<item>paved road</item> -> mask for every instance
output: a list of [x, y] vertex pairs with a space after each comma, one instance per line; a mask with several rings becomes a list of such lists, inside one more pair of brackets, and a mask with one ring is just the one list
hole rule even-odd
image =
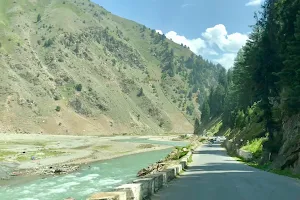
[[166, 187], [153, 196], [152, 200], [300, 200], [300, 181], [290, 178], [262, 171], [245, 165], [236, 161], [227, 155], [224, 149], [217, 144], [214, 144], [211, 148], [205, 145], [197, 149], [193, 157], [193, 162], [187, 171], [179, 178], [173, 181]]

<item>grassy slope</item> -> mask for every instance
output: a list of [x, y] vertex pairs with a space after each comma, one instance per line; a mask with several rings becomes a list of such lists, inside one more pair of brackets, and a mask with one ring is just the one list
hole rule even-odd
[[[171, 102], [171, 95], [179, 99], [179, 94], [174, 93], [172, 86], [166, 90], [162, 88], [160, 63], [158, 59], [150, 53], [150, 49], [160, 47], [153, 44], [150, 30], [141, 31], [141, 25], [114, 15], [102, 8], [85, 0], [70, 1], [48, 0], [21, 0], [16, 4], [11, 1], [5, 0], [0, 2], [0, 41], [2, 45], [0, 59], [0, 64], [4, 72], [0, 76], [1, 83], [0, 96], [1, 115], [0, 120], [0, 131], [15, 132], [18, 128], [21, 131], [72, 134], [96, 134], [133, 132], [138, 133], [191, 132], [192, 126], [189, 121], [193, 117], [186, 115], [184, 108], [178, 108], [177, 104]], [[108, 35], [116, 42], [112, 52], [108, 50], [110, 42], [103, 40], [99, 43], [97, 39], [99, 34], [91, 33], [91, 29], [102, 31], [108, 26]], [[177, 57], [183, 56], [187, 58], [192, 53], [187, 49], [170, 41], [169, 42]], [[187, 87], [187, 82], [178, 76], [176, 79], [170, 80], [182, 87]], [[136, 94], [142, 86], [145, 96], [139, 99]], [[79, 93], [73, 88], [79, 83], [83, 85], [83, 90]], [[46, 41], [53, 38], [53, 44], [49, 47], [43, 47]], [[42, 18], [41, 22], [37, 22], [37, 14], [41, 14]], [[154, 114], [149, 114], [149, 109], [159, 110]], [[73, 53], [78, 43], [79, 53]], [[60, 112], [55, 111], [56, 106], [62, 107]], [[118, 37], [118, 30], [123, 33]], [[70, 42], [71, 35], [74, 41]], [[112, 63], [115, 58], [116, 64]]]

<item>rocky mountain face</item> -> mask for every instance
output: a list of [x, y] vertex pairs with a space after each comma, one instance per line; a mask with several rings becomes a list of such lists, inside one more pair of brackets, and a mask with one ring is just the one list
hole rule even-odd
[[[0, 132], [7, 132], [65, 134], [85, 134], [164, 133], [168, 132], [183, 133], [193, 131], [192, 121], [198, 114], [199, 99], [203, 99], [207, 94], [210, 87], [216, 84], [217, 74], [221, 67], [212, 64], [195, 55], [186, 47], [176, 44], [144, 26], [114, 15], [97, 5], [87, 0], [1, 0], [0, 5], [0, 65], [1, 69], [0, 80]], [[201, 81], [196, 83], [190, 79], [195, 76]], [[187, 66], [189, 62], [198, 63], [192, 67]]]
[[283, 131], [282, 145], [279, 151], [278, 155], [276, 155], [274, 161], [273, 165], [275, 168], [284, 169], [288, 169], [292, 170], [295, 174], [300, 174], [300, 137], [299, 133], [300, 121], [300, 115], [298, 114], [286, 119], [283, 123], [283, 128], [282, 133]]

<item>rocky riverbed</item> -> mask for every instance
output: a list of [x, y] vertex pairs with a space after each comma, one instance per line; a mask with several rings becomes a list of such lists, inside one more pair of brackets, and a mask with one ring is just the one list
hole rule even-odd
[[[47, 176], [65, 174], [78, 170], [80, 165], [103, 160], [105, 160], [131, 154], [169, 148], [171, 147], [161, 144], [151, 144], [134, 143], [130, 142], [131, 137], [109, 137], [87, 136], [65, 136], [43, 135], [4, 134], [0, 136], [0, 178], [1, 180], [0, 185], [4, 185], [8, 183], [7, 180], [13, 177], [24, 176], [41, 176], [39, 175]], [[134, 138], [147, 139], [151, 139], [163, 141], [170, 141], [177, 136], [149, 136], [147, 137], [136, 137]], [[129, 140], [124, 142], [116, 141], [121, 139], [125, 139]]]

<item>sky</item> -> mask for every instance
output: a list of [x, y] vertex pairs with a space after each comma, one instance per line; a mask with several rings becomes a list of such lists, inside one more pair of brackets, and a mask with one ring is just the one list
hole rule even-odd
[[157, 30], [157, 32], [165, 34], [168, 38], [179, 44], [188, 45], [193, 52], [213, 62], [222, 64], [227, 69], [233, 66], [235, 57], [238, 51], [246, 42], [251, 31], [250, 25], [255, 23], [254, 17], [254, 12], [259, 11], [264, 0], [92, 0], [114, 14], [135, 21], [153, 29]]

